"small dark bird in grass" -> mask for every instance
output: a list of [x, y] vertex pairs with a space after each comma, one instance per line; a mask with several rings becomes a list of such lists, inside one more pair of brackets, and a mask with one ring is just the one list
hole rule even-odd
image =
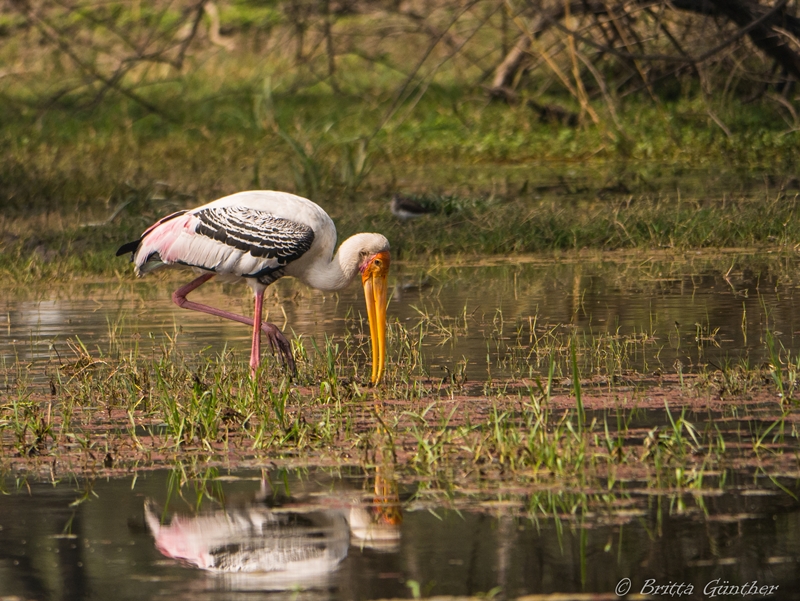
[[417, 218], [433, 211], [429, 207], [424, 206], [415, 200], [399, 193], [395, 193], [392, 198], [391, 203], [391, 213], [401, 220], [408, 220]]

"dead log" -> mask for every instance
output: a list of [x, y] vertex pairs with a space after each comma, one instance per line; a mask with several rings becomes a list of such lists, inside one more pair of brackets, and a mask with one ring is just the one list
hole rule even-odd
[[717, 12], [743, 28], [750, 26], [748, 36], [755, 46], [772, 58], [789, 74], [795, 79], [800, 79], [800, 54], [790, 45], [793, 40], [797, 48], [797, 40], [800, 36], [800, 19], [786, 12], [785, 7], [789, 0], [781, 0], [772, 7], [748, 0], [710, 0]]

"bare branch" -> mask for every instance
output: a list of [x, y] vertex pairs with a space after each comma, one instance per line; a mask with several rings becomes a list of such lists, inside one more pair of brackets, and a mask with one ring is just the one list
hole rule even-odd
[[157, 114], [169, 120], [174, 120], [159, 108], [137, 94], [132, 90], [120, 84], [121, 79], [128, 70], [121, 65], [113, 76], [108, 76], [102, 73], [93, 65], [81, 58], [63, 35], [45, 18], [34, 12], [28, 3], [23, 0], [14, 0], [14, 3], [31, 23], [41, 32], [44, 37], [54, 44], [65, 54], [82, 70], [96, 80], [126, 96], [150, 112]]

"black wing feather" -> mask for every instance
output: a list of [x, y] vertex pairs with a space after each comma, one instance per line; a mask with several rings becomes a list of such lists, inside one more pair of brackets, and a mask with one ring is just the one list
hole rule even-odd
[[134, 253], [138, 248], [141, 242], [141, 238], [124, 244], [116, 251], [116, 256], [120, 256], [129, 252]]
[[314, 230], [307, 225], [276, 216], [270, 213], [244, 207], [212, 207], [195, 213], [200, 223], [196, 227], [196, 233], [213, 239], [259, 258], [263, 257], [276, 260], [279, 266], [283, 266], [297, 259], [310, 249], [314, 239]]

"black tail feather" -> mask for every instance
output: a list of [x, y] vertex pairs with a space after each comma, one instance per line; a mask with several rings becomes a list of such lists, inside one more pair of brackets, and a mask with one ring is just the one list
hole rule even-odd
[[122, 245], [116, 252], [116, 256], [120, 256], [129, 252], [134, 253], [138, 248], [141, 242], [141, 239], [136, 239], [138, 240], [132, 241]]

